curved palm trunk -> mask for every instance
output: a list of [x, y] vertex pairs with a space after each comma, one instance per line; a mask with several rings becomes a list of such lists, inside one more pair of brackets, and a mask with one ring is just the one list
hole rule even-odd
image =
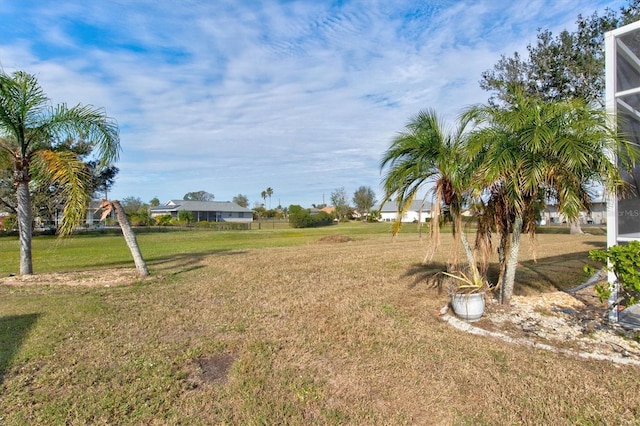
[[20, 275], [29, 275], [33, 274], [32, 259], [32, 229], [31, 202], [28, 181], [21, 180], [17, 184], [16, 192], [17, 196], [17, 213], [20, 247]]
[[505, 275], [503, 285], [501, 304], [509, 305], [513, 294], [516, 270], [518, 259], [520, 244], [520, 239], [522, 231], [523, 219], [520, 215], [515, 217], [509, 250], [506, 260]]
[[112, 202], [115, 210], [116, 216], [122, 230], [126, 242], [130, 250], [140, 277], [144, 277], [149, 275], [149, 271], [140, 251], [135, 234], [120, 203], [117, 200]]

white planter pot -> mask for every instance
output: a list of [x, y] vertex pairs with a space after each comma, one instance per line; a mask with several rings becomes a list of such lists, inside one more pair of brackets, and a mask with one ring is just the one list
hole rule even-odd
[[485, 307], [485, 292], [478, 293], [474, 293], [468, 294], [456, 293], [452, 295], [451, 304], [454, 311], [457, 316], [467, 321], [471, 322], [479, 320], [483, 315]]

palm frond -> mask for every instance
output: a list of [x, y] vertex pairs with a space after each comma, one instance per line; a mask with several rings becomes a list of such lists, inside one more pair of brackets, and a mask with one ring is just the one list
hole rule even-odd
[[51, 109], [47, 121], [41, 125], [42, 129], [59, 138], [63, 138], [73, 135], [88, 141], [97, 152], [96, 156], [101, 167], [108, 165], [118, 159], [120, 150], [118, 126], [114, 119], [107, 117], [103, 109], [94, 107], [90, 105], [79, 105], [69, 108], [63, 103]]
[[73, 152], [65, 151], [42, 150], [37, 152], [33, 163], [40, 176], [49, 178], [51, 182], [61, 186], [63, 197], [66, 201], [63, 210], [63, 215], [60, 227], [60, 235], [70, 234], [77, 225], [85, 219], [90, 196], [88, 188], [89, 176], [86, 166]]

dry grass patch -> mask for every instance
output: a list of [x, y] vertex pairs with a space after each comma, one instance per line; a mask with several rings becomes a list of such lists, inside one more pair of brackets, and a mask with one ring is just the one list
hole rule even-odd
[[[416, 266], [424, 255], [426, 242], [411, 236], [402, 236], [396, 239], [372, 237], [343, 244], [314, 244], [213, 254], [201, 258], [197, 266], [165, 272], [165, 280], [118, 288], [56, 288], [20, 287], [17, 294], [0, 286], [0, 309], [14, 315], [20, 309], [40, 312], [20, 349], [6, 366], [0, 410], [5, 424], [69, 423], [132, 424], [633, 424], [640, 416], [640, 388], [635, 367], [614, 367], [603, 361], [589, 361], [505, 343], [497, 339], [473, 336], [452, 328], [433, 314], [446, 300], [446, 296], [428, 288]], [[587, 237], [544, 235], [539, 240], [553, 239], [562, 248], [556, 256], [571, 256], [589, 246]], [[516, 286], [554, 289], [557, 285], [538, 270], [528, 283]], [[60, 303], [75, 304], [92, 302], [76, 317], [55, 308]], [[56, 305], [42, 306], [44, 299]]]
[[355, 239], [349, 236], [345, 235], [330, 235], [319, 238], [317, 241], [319, 243], [342, 243], [355, 241]]

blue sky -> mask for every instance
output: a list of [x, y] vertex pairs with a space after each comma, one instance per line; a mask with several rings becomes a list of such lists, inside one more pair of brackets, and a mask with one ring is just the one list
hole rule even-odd
[[102, 107], [119, 123], [122, 149], [117, 180], [109, 198], [140, 197], [145, 203], [157, 196], [163, 202], [181, 197], [188, 192], [203, 190], [214, 194], [217, 201], [227, 201], [240, 193], [248, 197], [252, 207], [266, 187], [273, 188], [272, 206], [329, 202], [330, 194], [343, 186], [350, 197], [359, 186], [370, 186], [381, 197], [379, 160], [392, 139], [419, 110], [432, 107], [451, 122], [463, 107], [486, 100], [489, 95], [478, 87], [481, 73], [494, 65], [502, 54], [525, 51], [526, 44], [535, 41], [537, 29], [573, 30], [576, 17], [609, 7], [617, 10], [627, 2], [604, 0], [392, 0], [351, 1], [131, 0], [0, 0], [0, 65], [8, 74], [19, 69], [36, 75], [53, 103], [88, 104]]

